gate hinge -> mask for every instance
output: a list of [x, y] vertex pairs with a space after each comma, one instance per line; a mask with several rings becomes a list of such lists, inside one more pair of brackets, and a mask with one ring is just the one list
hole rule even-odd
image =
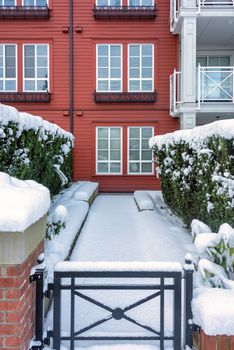
[[42, 280], [43, 280], [43, 276], [44, 270], [36, 270], [34, 274], [30, 275], [30, 283], [34, 282], [34, 281], [36, 282]]
[[51, 330], [49, 331], [47, 331], [47, 335], [46, 338], [43, 339], [43, 341], [44, 345], [49, 346], [50, 344], [50, 339], [53, 338], [53, 331]]
[[48, 283], [48, 285], [47, 289], [44, 293], [44, 295], [46, 298], [50, 298], [51, 296], [51, 294], [54, 289], [54, 284], [52, 283]]

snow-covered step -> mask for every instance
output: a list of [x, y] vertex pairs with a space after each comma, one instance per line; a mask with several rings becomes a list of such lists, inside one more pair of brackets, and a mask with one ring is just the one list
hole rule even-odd
[[147, 210], [154, 210], [154, 204], [152, 198], [149, 194], [148, 192], [144, 191], [135, 191], [134, 194], [134, 198], [138, 207], [138, 208], [140, 211]]
[[81, 182], [81, 186], [74, 192], [73, 199], [77, 201], [83, 201], [87, 202], [91, 205], [93, 201], [98, 194], [99, 188], [99, 184], [95, 182]]

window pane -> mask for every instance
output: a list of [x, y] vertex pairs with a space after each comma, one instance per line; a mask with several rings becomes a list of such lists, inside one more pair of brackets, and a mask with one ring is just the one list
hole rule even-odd
[[142, 170], [141, 168], [142, 172], [143, 173], [152, 173], [152, 163], [142, 163]]
[[129, 0], [129, 5], [132, 6], [140, 6], [140, 0]]
[[0, 78], [3, 78], [3, 68], [0, 68]]
[[28, 78], [35, 78], [35, 69], [33, 68], [25, 68], [25, 77]]
[[136, 67], [140, 67], [140, 58], [138, 57], [130, 57], [130, 67], [132, 68]]
[[203, 67], [207, 66], [207, 57], [197, 57], [197, 67], [199, 64]]
[[209, 66], [219, 66], [219, 57], [210, 57], [208, 58]]
[[119, 81], [110, 81], [110, 91], [120, 91], [121, 89], [121, 82]]
[[110, 78], [121, 78], [121, 73], [120, 69], [116, 68], [118, 69], [111, 69], [110, 76]]
[[120, 132], [120, 128], [111, 128], [110, 131], [110, 138], [119, 138], [120, 140], [120, 134], [121, 136]]
[[121, 159], [121, 155], [120, 151], [110, 151], [110, 160], [120, 160]]
[[37, 77], [40, 78], [48, 78], [48, 75], [47, 68], [38, 68], [37, 71]]
[[44, 6], [44, 8], [47, 4], [47, 0], [36, 0], [36, 6]]
[[5, 6], [15, 6], [15, 0], [5, 0], [4, 5]]
[[152, 137], [152, 128], [142, 128], [142, 138], [148, 138], [148, 139]]
[[130, 150], [139, 150], [140, 148], [140, 144], [138, 139], [130, 139], [129, 142], [129, 146]]
[[120, 139], [111, 139], [110, 142], [110, 148], [113, 149], [120, 149]]
[[130, 138], [140, 138], [140, 128], [129, 128], [129, 134]]
[[24, 6], [34, 6], [34, 0], [24, 0]]
[[108, 173], [108, 163], [99, 163], [98, 166], [98, 173]]
[[98, 160], [108, 160], [108, 150], [106, 151], [100, 150], [102, 151], [98, 151]]
[[113, 58], [113, 56], [117, 56], [117, 57], [121, 55], [121, 49], [120, 45], [116, 45], [116, 46], [111, 45], [110, 48], [110, 53]]
[[38, 67], [47, 67], [47, 57], [39, 56], [37, 59], [37, 63]]
[[37, 48], [37, 55], [40, 56], [47, 56], [47, 49], [48, 49], [47, 45], [38, 45]]
[[0, 80], [0, 91], [3, 91], [3, 80]]
[[5, 74], [6, 78], [15, 78], [16, 76], [16, 69], [14, 68], [6, 68], [6, 70]]
[[152, 160], [152, 151], [150, 150], [144, 150], [146, 151], [142, 151], [142, 160]]
[[121, 5], [121, 1], [119, 0], [110, 0], [110, 6], [120, 6]]
[[140, 81], [138, 80], [131, 80], [130, 83], [129, 90], [132, 91], [140, 91]]
[[111, 67], [113, 67], [120, 68], [121, 66], [121, 61], [120, 57], [111, 57], [111, 62], [110, 60]]
[[132, 173], [139, 173], [140, 169], [140, 164], [138, 163], [130, 163], [129, 166], [129, 172]]
[[0, 45], [0, 56], [3, 56], [3, 45]]
[[152, 78], [152, 69], [150, 68], [143, 68], [142, 71], [142, 78]]
[[101, 91], [105, 91], [103, 92], [108, 91], [108, 80], [104, 80], [102, 81], [98, 81], [98, 90]]
[[98, 71], [98, 77], [101, 78], [108, 78], [108, 69], [106, 68], [99, 68]]
[[108, 0], [97, 0], [97, 6], [108, 6]]
[[98, 45], [98, 55], [101, 56], [108, 56], [108, 45]]
[[35, 57], [33, 56], [28, 56], [30, 57], [25, 56], [25, 67], [29, 68], [30, 67], [32, 68], [33, 67], [34, 69], [35, 65]]
[[107, 68], [108, 66], [108, 58], [106, 57], [99, 57], [98, 60], [98, 66], [101, 67]]
[[140, 158], [140, 152], [138, 151], [130, 151], [129, 154], [129, 160], [139, 160]]
[[113, 173], [120, 173], [121, 171], [121, 164], [119, 163], [110, 163], [110, 172]]
[[35, 81], [29, 80], [25, 80], [25, 90], [30, 91], [35, 91]]
[[129, 77], [132, 78], [140, 78], [140, 69], [130, 69], [130, 72]]
[[230, 65], [230, 57], [220, 57], [220, 65], [223, 66], [229, 67]]
[[142, 139], [142, 149], [148, 150], [149, 148], [149, 139]]
[[142, 55], [145, 56], [152, 56], [152, 51], [153, 45], [142, 45]]
[[5, 89], [8, 91], [15, 91], [16, 89], [16, 81], [14, 80], [6, 80], [5, 83]]
[[37, 91], [47, 91], [48, 89], [48, 84], [47, 80], [38, 80], [37, 83]]
[[98, 148], [101, 150], [107, 150], [108, 148], [108, 140], [107, 139], [105, 140], [106, 139], [102, 140], [104, 139], [99, 139], [98, 142]]
[[98, 128], [98, 138], [108, 138], [108, 128]]
[[35, 46], [31, 45], [27, 45], [24, 47], [25, 51], [25, 56], [30, 57], [28, 56], [33, 56], [34, 58], [35, 54]]
[[152, 67], [152, 57], [145, 56], [147, 57], [142, 57], [142, 66], [145, 67]]
[[130, 45], [130, 56], [140, 56], [140, 45]]
[[6, 45], [5, 50], [7, 58], [8, 57], [15, 57], [15, 46], [11, 45]]
[[145, 6], [153, 6], [153, 1], [151, 0], [142, 0], [142, 5]]
[[142, 91], [152, 91], [152, 81], [150, 80], [142, 80]]

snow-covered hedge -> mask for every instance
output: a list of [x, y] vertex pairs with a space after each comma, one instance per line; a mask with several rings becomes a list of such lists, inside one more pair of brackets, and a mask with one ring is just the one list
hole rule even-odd
[[54, 194], [58, 193], [67, 183], [71, 181], [71, 173], [72, 149], [74, 144], [74, 140], [72, 135], [54, 124], [48, 122], [39, 117], [34, 116], [26, 113], [20, 113], [14, 108], [0, 104], [0, 170], [20, 179], [32, 179], [44, 185]]
[[231, 120], [219, 121], [189, 130], [182, 130], [172, 133], [160, 136], [153, 137], [150, 141], [150, 146], [153, 150], [156, 157], [158, 167], [157, 172], [161, 179], [161, 186], [165, 202], [171, 207], [172, 211], [182, 218], [186, 224], [190, 225], [192, 219], [196, 218], [204, 222], [210, 226], [215, 232], [224, 221], [234, 227], [234, 119]]

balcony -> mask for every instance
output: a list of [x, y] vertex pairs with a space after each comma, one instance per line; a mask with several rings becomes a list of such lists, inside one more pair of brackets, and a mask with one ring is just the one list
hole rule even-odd
[[95, 91], [93, 95], [95, 103], [152, 103], [156, 102], [157, 98], [157, 93], [156, 91], [150, 92], [119, 92], [115, 93], [97, 92]]
[[[229, 106], [231, 105], [233, 110], [234, 102], [234, 67], [203, 67], [199, 66], [197, 76], [197, 100], [194, 104], [194, 109], [198, 111], [210, 112], [213, 111], [220, 110], [224, 112], [229, 110]], [[182, 111], [184, 105], [187, 101], [183, 101], [182, 92], [181, 76], [181, 72], [174, 71], [174, 72], [170, 77], [170, 112], [172, 116], [174, 116]]]
[[49, 92], [0, 92], [0, 102], [2, 103], [15, 102], [30, 102], [30, 103], [34, 102], [41, 103], [49, 103], [51, 99], [51, 96]]
[[0, 19], [49, 19], [50, 15], [50, 11], [48, 7], [37, 7], [19, 6], [15, 6], [13, 7], [0, 7]]
[[140, 7], [127, 6], [113, 7], [109, 7], [111, 6], [106, 7], [98, 6], [94, 5], [94, 18], [97, 19], [133, 19], [152, 20], [156, 18], [157, 10], [156, 11], [156, 6]]

